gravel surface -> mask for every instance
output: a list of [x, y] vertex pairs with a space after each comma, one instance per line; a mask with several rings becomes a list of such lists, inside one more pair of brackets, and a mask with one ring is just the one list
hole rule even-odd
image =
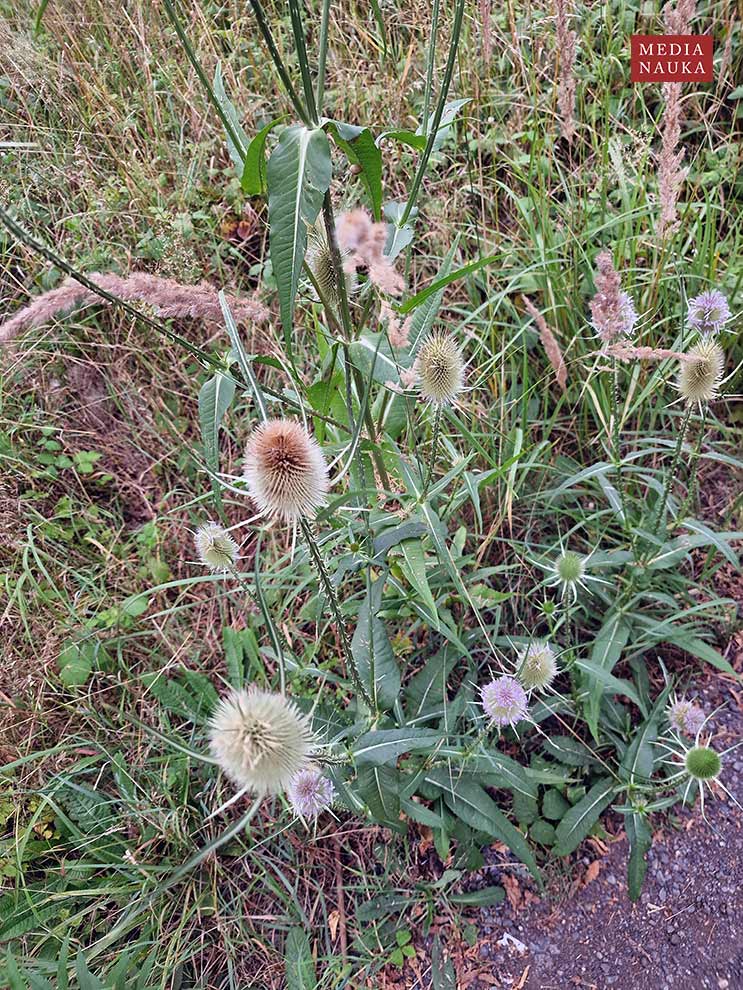
[[[545, 898], [535, 897], [526, 878], [500, 877], [509, 889], [509, 901], [482, 912], [476, 962], [472, 960], [465, 986], [548, 990], [578, 987], [599, 990], [743, 990], [743, 812], [720, 791], [715, 799], [705, 802], [706, 822], [697, 807], [674, 816], [675, 825], [659, 816], [655, 827], [662, 826], [649, 857], [649, 867], [640, 901], [633, 905], [627, 897], [625, 875], [628, 851], [626, 837], [606, 845], [590, 840], [582, 846], [569, 893], [551, 888]], [[724, 702], [712, 725], [714, 747], [722, 751], [743, 738], [743, 691], [731, 681], [717, 677], [698, 695], [708, 713]], [[743, 747], [728, 756], [723, 771], [724, 784], [743, 805]]]

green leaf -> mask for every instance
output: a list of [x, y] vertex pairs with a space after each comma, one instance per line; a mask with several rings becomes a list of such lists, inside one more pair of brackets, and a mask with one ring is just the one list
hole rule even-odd
[[286, 990], [316, 990], [318, 984], [315, 967], [308, 936], [303, 929], [296, 927], [289, 930], [285, 946], [285, 964]]
[[400, 807], [399, 780], [399, 774], [394, 768], [383, 766], [371, 766], [367, 765], [359, 769], [357, 780], [357, 789], [376, 821], [382, 823], [390, 824], [398, 822]]
[[545, 750], [561, 762], [569, 766], [588, 766], [595, 762], [595, 759], [587, 747], [578, 740], [571, 736], [556, 735], [543, 739], [542, 745]]
[[476, 830], [496, 838], [505, 843], [514, 854], [526, 865], [541, 887], [542, 880], [533, 855], [524, 836], [503, 814], [480, 784], [465, 776], [454, 778], [448, 769], [444, 768], [427, 771], [424, 780], [440, 788], [443, 792], [445, 803], [456, 816]]
[[369, 194], [375, 221], [380, 221], [382, 200], [382, 156], [370, 129], [331, 120], [323, 124], [330, 129], [337, 144], [344, 152], [351, 163], [361, 168], [361, 174]]
[[434, 938], [431, 957], [431, 968], [432, 990], [457, 990], [457, 984], [456, 975], [453, 964], [450, 958], [444, 958], [439, 937], [437, 934]]
[[448, 900], [453, 904], [460, 906], [478, 906], [480, 907], [493, 905], [502, 902], [505, 897], [505, 891], [503, 887], [498, 885], [492, 885], [475, 891], [448, 896]]
[[556, 830], [556, 837], [557, 841], [554, 849], [555, 855], [564, 856], [572, 852], [589, 833], [606, 807], [610, 804], [614, 794], [614, 781], [610, 778], [604, 778], [596, 783], [579, 803], [573, 807], [562, 819]]
[[226, 137], [229, 154], [237, 171], [238, 177], [242, 178], [248, 145], [248, 138], [239, 120], [237, 112], [233, 104], [227, 96], [224, 86], [221, 63], [217, 63], [213, 83], [213, 93], [224, 115], [228, 120], [237, 143], [227, 130]]
[[648, 865], [647, 860], [647, 854], [652, 844], [652, 833], [646, 816], [638, 813], [627, 813], [625, 817], [625, 827], [630, 848], [630, 854], [628, 860], [628, 892], [630, 900], [634, 902], [639, 899]]
[[329, 187], [331, 176], [330, 150], [327, 136], [321, 128], [308, 129], [302, 125], [293, 125], [282, 132], [278, 144], [269, 158], [267, 170], [270, 235], [270, 255], [278, 289], [281, 317], [288, 354], [292, 353], [292, 327], [295, 299], [307, 243], [307, 226], [315, 222], [321, 209], [324, 195]]
[[272, 121], [261, 129], [252, 139], [247, 147], [244, 163], [241, 174], [241, 189], [249, 196], [263, 195], [267, 189], [267, 174], [265, 154], [266, 140], [270, 131], [284, 120], [283, 116]]
[[631, 782], [646, 783], [652, 775], [658, 754], [655, 745], [658, 733], [658, 725], [668, 698], [671, 688], [670, 684], [661, 693], [656, 701], [650, 714], [644, 722], [636, 731], [622, 758], [620, 766], [620, 777]]
[[360, 609], [351, 645], [351, 650], [361, 678], [368, 688], [377, 705], [385, 709], [391, 709], [400, 694], [401, 676], [384, 623], [377, 615], [380, 610], [385, 576], [383, 575], [370, 584], [367, 595]]
[[[223, 417], [233, 400], [235, 392], [235, 384], [233, 379], [218, 371], [212, 378], [208, 379], [200, 389], [198, 398], [200, 427], [205, 461], [211, 472], [215, 475], [219, 470], [219, 446], [218, 435]], [[214, 490], [218, 492], [218, 486]]]
[[403, 753], [421, 750], [432, 750], [442, 738], [441, 733], [435, 730], [422, 728], [402, 728], [394, 729], [373, 730], [364, 734], [357, 739], [353, 748], [353, 753], [356, 763], [378, 765], [395, 762]]
[[545, 846], [550, 847], [555, 843], [556, 830], [552, 824], [542, 819], [538, 819], [529, 827], [529, 836], [533, 841]]
[[225, 625], [223, 629], [223, 640], [226, 666], [228, 673], [228, 681], [231, 687], [238, 689], [242, 688], [244, 677], [242, 639], [241, 632]]
[[399, 545], [404, 559], [398, 562], [405, 576], [417, 593], [428, 614], [432, 627], [438, 630], [439, 626], [436, 605], [431, 592], [426, 573], [426, 560], [421, 540], [405, 540]]
[[553, 788], [545, 793], [542, 803], [542, 812], [545, 818], [555, 821], [560, 821], [570, 809], [570, 805], [565, 799], [560, 792]]
[[457, 657], [443, 649], [429, 658], [423, 668], [415, 674], [408, 684], [405, 691], [407, 707], [411, 719], [422, 715], [431, 710], [439, 711], [445, 699], [449, 674], [457, 662]]
[[232, 346], [232, 350], [245, 380], [251, 390], [261, 421], [267, 421], [268, 413], [265, 400], [252, 368], [251, 360], [245, 352], [236, 323], [230, 309], [224, 290], [220, 290], [218, 297], [220, 305]]
[[95, 657], [95, 646], [91, 641], [78, 643], [73, 640], [68, 640], [60, 652], [58, 659], [60, 678], [65, 687], [79, 687], [86, 683], [92, 671]]

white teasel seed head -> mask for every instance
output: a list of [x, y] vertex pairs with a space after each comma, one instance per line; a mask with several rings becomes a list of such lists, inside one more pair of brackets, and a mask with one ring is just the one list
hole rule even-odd
[[462, 352], [455, 338], [446, 332], [440, 331], [431, 335], [420, 347], [417, 358], [417, 363], [421, 394], [428, 401], [441, 405], [451, 403], [463, 389], [465, 367]]
[[309, 516], [314, 516], [318, 508], [325, 504], [329, 487], [328, 467], [321, 449], [300, 422], [275, 419], [260, 424], [252, 433], [247, 443], [244, 467], [244, 473], [251, 496], [262, 514], [279, 517], [290, 522]]
[[678, 389], [682, 397], [688, 405], [712, 402], [717, 397], [725, 366], [725, 357], [723, 349], [711, 339], [704, 339], [688, 353], [685, 360], [680, 362]]
[[236, 690], [221, 700], [210, 721], [209, 734], [211, 752], [223, 771], [237, 787], [259, 795], [280, 793], [288, 787], [297, 774], [306, 768], [317, 745], [308, 717], [300, 712], [294, 703], [282, 695], [251, 688], [247, 690]]
[[207, 567], [215, 572], [230, 570], [235, 564], [238, 558], [239, 549], [237, 544], [228, 531], [216, 523], [210, 521], [198, 527], [194, 535], [194, 541], [199, 560]]
[[539, 691], [548, 688], [557, 674], [557, 668], [556, 655], [550, 644], [544, 640], [531, 643], [518, 653], [518, 659], [517, 676], [524, 688], [528, 691]]

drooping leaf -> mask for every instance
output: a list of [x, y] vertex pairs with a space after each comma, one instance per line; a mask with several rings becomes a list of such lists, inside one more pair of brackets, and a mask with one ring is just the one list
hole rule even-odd
[[358, 773], [357, 784], [358, 792], [371, 812], [377, 822], [392, 824], [398, 822], [400, 808], [399, 773], [393, 767], [367, 765], [360, 768]]
[[417, 593], [429, 617], [430, 623], [435, 630], [439, 626], [436, 607], [430, 588], [426, 572], [426, 559], [421, 540], [405, 540], [399, 545], [404, 558], [398, 562], [405, 576]]
[[643, 883], [648, 867], [647, 854], [652, 844], [652, 833], [646, 816], [638, 813], [626, 813], [625, 818], [625, 828], [630, 848], [630, 852], [628, 860], [628, 893], [631, 901], [637, 901], [640, 897]]
[[247, 147], [241, 175], [241, 189], [249, 196], [264, 195], [267, 189], [267, 170], [265, 152], [266, 141], [270, 131], [285, 119], [280, 117], [266, 124], [250, 141]]
[[604, 778], [596, 783], [589, 791], [562, 819], [556, 830], [557, 841], [554, 847], [555, 854], [561, 856], [567, 855], [579, 846], [581, 841], [586, 838], [604, 810], [610, 803], [614, 795], [615, 789], [614, 781], [610, 778]]
[[336, 121], [327, 121], [324, 125], [331, 131], [337, 144], [345, 153], [351, 163], [360, 167], [362, 177], [369, 193], [374, 219], [378, 222], [381, 218], [382, 190], [382, 159], [380, 150], [369, 129]]
[[237, 172], [238, 177], [242, 178], [249, 141], [240, 121], [235, 107], [227, 95], [224, 85], [221, 63], [217, 63], [213, 81], [213, 92], [223, 112], [229, 123], [233, 135], [226, 131], [226, 139], [229, 153]]
[[[205, 461], [212, 474], [217, 474], [219, 470], [219, 431], [224, 415], [231, 404], [235, 393], [235, 383], [231, 378], [220, 372], [216, 372], [214, 376], [208, 379], [200, 389], [198, 399], [200, 428]], [[221, 503], [218, 483], [214, 481], [215, 494]]]

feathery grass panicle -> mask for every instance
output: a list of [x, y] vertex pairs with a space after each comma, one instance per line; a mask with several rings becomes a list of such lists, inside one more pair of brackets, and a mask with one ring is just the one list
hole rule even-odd
[[687, 405], [708, 403], [717, 398], [724, 371], [725, 355], [721, 347], [712, 340], [704, 338], [688, 352], [687, 359], [680, 362], [677, 388]]
[[569, 0], [556, 0], [556, 48], [559, 68], [558, 73], [558, 90], [557, 101], [562, 135], [570, 144], [576, 132], [574, 112], [576, 93], [575, 60], [577, 48], [577, 33], [569, 29]]
[[597, 272], [595, 278], [596, 292], [590, 304], [593, 326], [600, 338], [607, 344], [618, 338], [631, 335], [638, 317], [632, 300], [628, 293], [621, 289], [621, 278], [614, 266], [611, 252], [604, 250], [596, 258]]
[[312, 754], [317, 747], [308, 717], [302, 714], [293, 702], [282, 695], [263, 691], [253, 687], [247, 690], [235, 690], [220, 701], [210, 721], [209, 734], [211, 752], [226, 775], [240, 789], [245, 789], [258, 795], [279, 793], [285, 790], [298, 773], [306, 767]]
[[542, 344], [548, 359], [556, 375], [557, 382], [561, 390], [565, 393], [567, 385], [567, 369], [560, 346], [553, 331], [547, 323], [543, 315], [531, 301], [526, 296], [522, 295], [522, 300], [527, 310], [533, 318], [537, 326]]
[[483, 709], [490, 721], [499, 726], [514, 725], [524, 718], [528, 709], [528, 700], [524, 688], [517, 679], [504, 674], [481, 687], [481, 701]]
[[203, 565], [215, 572], [225, 571], [231, 569], [237, 561], [239, 550], [238, 546], [227, 530], [212, 520], [199, 526], [195, 533], [194, 540], [198, 556]]
[[464, 386], [464, 362], [462, 352], [455, 338], [445, 331], [437, 331], [429, 336], [420, 347], [417, 357], [417, 364], [421, 395], [427, 400], [440, 406], [452, 403]]
[[[213, 325], [222, 325], [223, 317], [217, 289], [205, 282], [195, 285], [182, 284], [172, 279], [141, 272], [135, 272], [125, 277], [110, 273], [92, 273], [89, 278], [111, 294], [127, 302], [140, 302], [150, 306], [163, 319], [194, 319]], [[47, 323], [58, 314], [66, 313], [75, 308], [96, 305], [108, 305], [108, 301], [70, 277], [58, 287], [42, 294], [0, 326], [0, 342], [12, 340], [20, 331]], [[237, 323], [262, 322], [268, 318], [268, 310], [258, 301], [227, 294], [226, 299]]]
[[731, 312], [727, 299], [723, 293], [715, 288], [704, 292], [689, 300], [687, 320], [688, 325], [703, 335], [716, 334], [731, 317]]
[[326, 777], [314, 766], [310, 766], [294, 776], [288, 786], [287, 791], [287, 796], [294, 811], [298, 816], [304, 819], [316, 819], [322, 811], [332, 806], [335, 796], [335, 790], [331, 781]]
[[410, 342], [409, 338], [412, 325], [412, 314], [403, 320], [392, 308], [386, 300], [382, 300], [380, 307], [380, 322], [387, 323], [387, 335], [391, 346], [396, 349], [405, 349], [409, 346]]
[[[657, 168], [660, 214], [657, 231], [661, 237], [676, 227], [677, 202], [687, 171], [682, 165], [684, 158], [684, 148], [678, 149], [681, 132], [682, 110], [681, 102], [682, 82], [666, 82], [661, 87], [664, 103], [661, 124], [661, 145]], [[690, 23], [696, 12], [696, 0], [679, 0], [675, 6], [670, 2], [663, 7], [665, 33], [669, 35], [685, 35], [689, 33]]]
[[336, 221], [336, 232], [339, 246], [346, 260], [344, 266], [347, 272], [355, 271], [360, 268], [366, 268], [369, 278], [381, 291], [391, 295], [399, 295], [404, 286], [403, 278], [394, 268], [391, 262], [384, 253], [387, 236], [387, 229], [385, 223], [375, 223], [365, 210], [358, 208], [339, 215]]
[[638, 347], [622, 342], [614, 342], [604, 348], [604, 352], [608, 357], [613, 357], [622, 362], [627, 362], [633, 360], [644, 360], [659, 361], [671, 359], [686, 361], [690, 358], [684, 353], [666, 349], [643, 346]]
[[530, 644], [518, 653], [517, 677], [527, 691], [541, 691], [549, 687], [557, 674], [557, 665], [555, 652], [549, 643], [545, 641], [537, 641]]
[[273, 419], [258, 425], [249, 438], [246, 449], [244, 471], [250, 494], [261, 514], [276, 516], [288, 522], [294, 522], [304, 517], [313, 517], [318, 509], [326, 503], [329, 486], [328, 468], [322, 450], [300, 422], [284, 419]]

